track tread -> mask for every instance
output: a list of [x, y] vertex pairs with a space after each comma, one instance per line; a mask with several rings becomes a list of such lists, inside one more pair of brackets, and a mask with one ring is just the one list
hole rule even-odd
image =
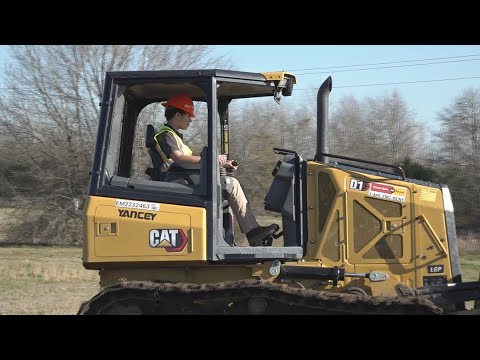
[[425, 297], [421, 296], [386, 297], [376, 297], [296, 288], [281, 284], [272, 283], [254, 279], [204, 284], [154, 282], [144, 281], [133, 281], [120, 283], [105, 288], [90, 300], [84, 303], [77, 314], [82, 315], [108, 313], [108, 309], [114, 309], [117, 305], [117, 312], [123, 313], [118, 304], [122, 303], [127, 309], [130, 304], [143, 304], [142, 314], [193, 314], [216, 313], [221, 314], [242, 313], [242, 309], [233, 311], [227, 304], [247, 302], [250, 298], [263, 298], [276, 306], [273, 313], [290, 314], [406, 314], [442, 314], [443, 310]]

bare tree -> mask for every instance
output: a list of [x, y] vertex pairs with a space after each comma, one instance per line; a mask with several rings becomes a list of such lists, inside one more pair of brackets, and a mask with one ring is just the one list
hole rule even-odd
[[415, 120], [414, 112], [410, 110], [398, 91], [394, 90], [391, 94], [387, 93], [383, 97], [369, 98], [359, 101], [351, 95], [341, 99], [332, 114], [329, 134], [332, 152], [370, 160], [393, 163], [398, 163], [406, 157], [416, 159], [419, 152], [425, 145], [425, 131], [423, 125]]
[[441, 122], [441, 129], [435, 135], [438, 140], [439, 148], [436, 158], [443, 166], [444, 177], [452, 189], [454, 203], [458, 215], [464, 217], [466, 222], [477, 222], [480, 215], [480, 101], [480, 88], [471, 88], [465, 90], [448, 106], [438, 113], [438, 118]]
[[2, 75], [6, 90], [0, 97], [0, 131], [7, 136], [1, 139], [2, 155], [11, 157], [1, 161], [2, 176], [8, 184], [2, 186], [3, 192], [8, 193], [22, 213], [22, 220], [10, 235], [11, 240], [23, 239], [27, 242], [80, 243], [81, 216], [70, 210], [85, 193], [93, 151], [105, 71], [183, 69], [229, 66], [225, 59], [211, 57], [209, 46], [195, 45], [183, 46], [159, 45], [152, 46], [116, 45], [67, 45], [27, 46], [10, 46], [11, 62]]
[[354, 156], [360, 158], [367, 158], [370, 154], [370, 147], [372, 140], [368, 133], [370, 128], [366, 119], [366, 115], [365, 110], [361, 103], [353, 96], [346, 96], [341, 99], [335, 109], [332, 113], [328, 132], [329, 138], [328, 140], [331, 153], [339, 155]]
[[422, 126], [414, 120], [414, 112], [408, 109], [407, 105], [401, 96], [398, 90], [393, 90], [391, 94], [387, 94], [378, 102], [380, 113], [380, 126], [379, 131], [386, 143], [386, 148], [387, 160], [393, 163], [397, 163], [402, 159], [408, 157], [412, 157], [419, 146], [419, 134], [423, 132]]

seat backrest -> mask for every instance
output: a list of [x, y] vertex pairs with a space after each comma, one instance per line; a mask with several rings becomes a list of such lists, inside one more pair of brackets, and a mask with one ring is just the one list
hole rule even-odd
[[149, 124], [148, 124], [146, 129], [145, 146], [148, 148], [155, 148], [155, 141], [154, 137], [156, 133], [156, 130], [153, 125]]
[[154, 137], [157, 132], [153, 125], [148, 124], [146, 129], [145, 140], [145, 145], [151, 158], [153, 168], [149, 168], [146, 172], [152, 179], [150, 180], [163, 181], [165, 177], [165, 172], [163, 168], [164, 163], [160, 155], [160, 154], [156, 148], [156, 142]]

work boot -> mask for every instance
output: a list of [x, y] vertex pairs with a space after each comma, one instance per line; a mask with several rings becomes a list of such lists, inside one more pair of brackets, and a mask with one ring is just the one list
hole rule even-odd
[[259, 226], [246, 233], [246, 236], [248, 240], [250, 246], [262, 246], [264, 245], [263, 240], [264, 240], [273, 234], [279, 229], [279, 225], [275, 224], [272, 224], [268, 226]]

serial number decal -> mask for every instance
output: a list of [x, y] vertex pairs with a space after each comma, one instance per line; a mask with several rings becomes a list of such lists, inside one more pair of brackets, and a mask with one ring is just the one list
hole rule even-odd
[[349, 186], [350, 189], [368, 192], [368, 195], [374, 197], [387, 200], [391, 200], [395, 201], [404, 202], [406, 197], [407, 189], [402, 187], [392, 185], [388, 185], [383, 183], [369, 182], [364, 181], [351, 178]]
[[146, 210], [155, 211], [159, 211], [160, 204], [139, 201], [129, 200], [120, 199], [116, 199], [115, 204], [116, 207], [128, 208]]
[[447, 284], [447, 277], [445, 276], [423, 276], [423, 285], [424, 287], [438, 285]]

